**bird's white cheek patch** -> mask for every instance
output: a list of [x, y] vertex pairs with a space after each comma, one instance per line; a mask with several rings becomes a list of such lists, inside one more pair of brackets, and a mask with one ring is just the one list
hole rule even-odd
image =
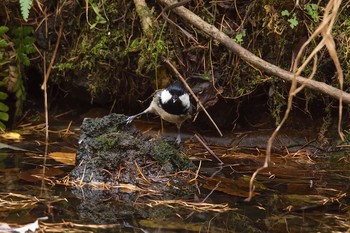
[[168, 102], [171, 98], [172, 96], [168, 90], [163, 90], [161, 93], [160, 99], [161, 99], [162, 104], [164, 104]]
[[183, 106], [187, 108], [191, 107], [190, 106], [190, 101], [189, 96], [188, 94], [184, 94], [179, 97], [179, 98], [181, 101]]

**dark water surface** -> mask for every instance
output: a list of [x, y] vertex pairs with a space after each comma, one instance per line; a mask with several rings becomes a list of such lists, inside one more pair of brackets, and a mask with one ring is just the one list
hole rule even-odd
[[[120, 189], [107, 190], [102, 187], [96, 187], [96, 192], [102, 193], [104, 198], [94, 199], [93, 194], [81, 187], [71, 187], [65, 177], [74, 167], [72, 160], [78, 144], [79, 131], [77, 126], [68, 128], [64, 126], [53, 128], [50, 134], [50, 143], [47, 149], [49, 156], [45, 157], [44, 130], [39, 128], [24, 134], [21, 140], [1, 139], [0, 154], [0, 221], [15, 226], [31, 223], [38, 218], [48, 216], [47, 220], [40, 221], [40, 230], [47, 232], [347, 232], [350, 228], [348, 197], [350, 173], [349, 154], [346, 146], [334, 148], [333, 152], [326, 153], [308, 143], [303, 135], [295, 136], [292, 131], [281, 136], [276, 142], [275, 153], [272, 157], [272, 165], [258, 175], [255, 184], [255, 197], [249, 202], [244, 201], [248, 194], [249, 180], [253, 172], [263, 164], [265, 157], [263, 147], [271, 132], [243, 132], [239, 134], [228, 134], [223, 138], [207, 137], [206, 142], [215, 154], [225, 163], [222, 167], [190, 133], [184, 137], [186, 153], [200, 169], [197, 178], [192, 184], [197, 193], [184, 199], [166, 203], [157, 203], [162, 198], [148, 193], [136, 192], [124, 192]], [[147, 131], [154, 126], [141, 124], [141, 130]], [[3, 148], [9, 145], [28, 150], [22, 151], [13, 148]]]

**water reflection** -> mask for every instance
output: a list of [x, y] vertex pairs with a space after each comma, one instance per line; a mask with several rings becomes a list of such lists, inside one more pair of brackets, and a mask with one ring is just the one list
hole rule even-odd
[[[280, 152], [273, 155], [271, 166], [260, 173], [255, 182], [255, 196], [251, 202], [244, 201], [248, 194], [249, 179], [254, 171], [264, 163], [264, 152], [253, 147], [236, 147], [221, 145], [209, 145], [212, 151], [225, 163], [221, 166], [198, 142], [189, 140], [185, 144], [186, 153], [200, 169], [193, 183], [197, 193], [182, 202], [155, 202], [163, 199], [161, 195], [147, 195], [141, 192], [126, 192], [116, 189], [105, 189], [100, 187], [95, 190], [64, 185], [64, 178], [73, 167], [72, 158], [76, 149], [73, 145], [77, 145], [77, 134], [68, 139], [58, 134], [50, 139], [56, 142], [49, 146], [49, 153], [55, 156], [44, 157], [44, 145], [37, 142], [39, 138], [42, 142], [42, 135], [36, 135], [15, 143], [9, 140], [3, 140], [2, 143], [22, 148], [29, 151], [19, 151], [8, 148], [1, 149], [0, 158], [0, 197], [2, 222], [17, 224], [26, 224], [46, 215], [50, 219], [39, 224], [52, 230], [88, 232], [92, 231], [101, 232], [333, 232], [349, 230], [348, 211], [349, 172], [348, 153], [343, 149], [335, 155], [329, 154], [314, 154], [307, 150], [285, 153]], [[227, 210], [216, 206], [227, 203]], [[199, 207], [190, 203], [203, 203]], [[333, 155], [339, 158], [330, 160]], [[223, 141], [233, 141], [227, 138]]]

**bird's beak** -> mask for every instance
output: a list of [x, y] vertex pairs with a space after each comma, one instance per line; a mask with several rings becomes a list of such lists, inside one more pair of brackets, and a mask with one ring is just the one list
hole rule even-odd
[[179, 98], [177, 97], [179, 96], [175, 96], [172, 98], [173, 102], [173, 103], [177, 102]]

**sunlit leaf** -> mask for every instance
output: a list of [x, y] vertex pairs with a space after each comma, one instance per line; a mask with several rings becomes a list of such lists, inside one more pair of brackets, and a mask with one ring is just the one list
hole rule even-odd
[[0, 138], [1, 137], [8, 140], [16, 140], [23, 139], [23, 138], [19, 133], [13, 132], [6, 132], [8, 133], [0, 134]]
[[290, 26], [292, 29], [296, 27], [299, 23], [297, 19], [296, 18], [292, 18], [287, 21], [290, 23]]
[[289, 16], [290, 14], [288, 10], [283, 10], [281, 13], [282, 16]]
[[76, 159], [76, 155], [75, 153], [61, 152], [53, 152], [48, 155], [48, 156], [53, 159], [59, 162], [63, 163], [67, 165], [75, 165]]
[[234, 41], [237, 43], [242, 43], [243, 41], [243, 35], [244, 34], [240, 33], [236, 35]]
[[19, 0], [19, 4], [20, 2], [22, 16], [25, 21], [27, 21], [29, 16], [29, 11], [32, 5], [32, 0]]

